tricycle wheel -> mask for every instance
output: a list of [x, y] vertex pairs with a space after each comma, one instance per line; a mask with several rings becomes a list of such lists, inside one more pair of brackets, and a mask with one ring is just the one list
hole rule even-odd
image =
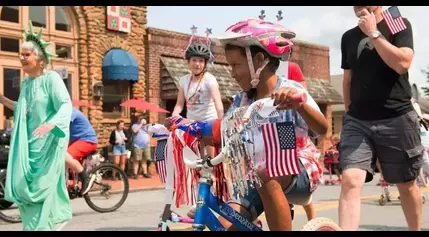
[[303, 226], [302, 231], [341, 231], [341, 228], [332, 220], [328, 218], [322, 217], [318, 217], [308, 222]]

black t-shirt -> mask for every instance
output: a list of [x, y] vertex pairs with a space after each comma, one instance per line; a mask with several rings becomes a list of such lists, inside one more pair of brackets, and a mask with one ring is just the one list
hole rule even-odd
[[[407, 113], [413, 109], [411, 102], [411, 87], [408, 78], [408, 72], [401, 75], [396, 72], [383, 61], [372, 44], [371, 40], [357, 27], [349, 30], [343, 34], [341, 42], [342, 60], [342, 69], [351, 70], [351, 82], [350, 97], [351, 103], [349, 109], [349, 114], [354, 117], [363, 120], [374, 120], [392, 118]], [[377, 24], [377, 28], [388, 41], [397, 47], [407, 47], [413, 49], [413, 41], [412, 28], [410, 22], [405, 18], [402, 19], [408, 28], [392, 36], [384, 20]]]

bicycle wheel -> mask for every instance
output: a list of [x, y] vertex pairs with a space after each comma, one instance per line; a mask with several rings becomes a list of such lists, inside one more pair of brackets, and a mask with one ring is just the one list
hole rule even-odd
[[[101, 213], [112, 212], [116, 210], [121, 207], [127, 198], [129, 191], [129, 183], [127, 175], [116, 165], [108, 163], [104, 163], [96, 167], [92, 170], [91, 175], [95, 175], [95, 180], [89, 192], [83, 196], [89, 207], [96, 211]], [[122, 181], [124, 190], [122, 192], [116, 189]], [[115, 180], [113, 174], [119, 175], [119, 180]], [[103, 202], [103, 205], [95, 204], [96, 201], [100, 201]], [[112, 201], [112, 198], [118, 198], [118, 201]]]
[[11, 223], [20, 223], [21, 221], [20, 215], [18, 209], [16, 208], [10, 208], [15, 204], [4, 199], [4, 190], [6, 178], [6, 171], [0, 173], [0, 219], [6, 222]]
[[328, 218], [322, 217], [318, 217], [314, 219], [313, 219], [305, 224], [302, 229], [302, 231], [341, 231], [341, 228], [332, 220]]

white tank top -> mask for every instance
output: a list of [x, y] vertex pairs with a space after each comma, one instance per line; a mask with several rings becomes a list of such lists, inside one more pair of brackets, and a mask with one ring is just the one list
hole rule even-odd
[[213, 86], [218, 86], [216, 78], [211, 74], [206, 72], [200, 83], [198, 81], [194, 81], [190, 83], [191, 78], [191, 74], [185, 75], [179, 79], [179, 85], [184, 91], [187, 112], [186, 117], [190, 119], [199, 120], [209, 120], [218, 118], [214, 102], [209, 89]]

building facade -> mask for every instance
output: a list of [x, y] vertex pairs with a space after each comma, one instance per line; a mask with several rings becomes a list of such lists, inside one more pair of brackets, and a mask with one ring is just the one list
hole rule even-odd
[[[131, 116], [129, 109], [120, 107], [120, 103], [132, 96], [145, 98], [145, 56], [144, 37], [146, 33], [146, 6], [123, 7], [115, 6], [111, 9], [105, 6], [0, 6], [0, 80], [0, 93], [14, 100], [18, 99], [20, 83], [24, 75], [18, 58], [19, 46], [22, 42], [22, 30], [28, 27], [28, 21], [31, 20], [36, 32], [43, 26], [43, 39], [51, 42], [59, 57], [53, 59], [50, 68], [62, 72], [64, 81], [68, 89], [72, 99], [86, 101], [93, 105], [89, 108], [82, 108], [83, 112], [88, 116], [98, 135], [100, 142], [100, 146], [105, 146], [112, 127], [119, 118], [129, 124]], [[13, 115], [12, 111], [0, 105], [0, 127], [4, 128], [6, 120], [10, 120]], [[118, 59], [126, 63], [128, 74], [118, 73]], [[101, 97], [94, 93], [96, 88], [103, 93]]]

